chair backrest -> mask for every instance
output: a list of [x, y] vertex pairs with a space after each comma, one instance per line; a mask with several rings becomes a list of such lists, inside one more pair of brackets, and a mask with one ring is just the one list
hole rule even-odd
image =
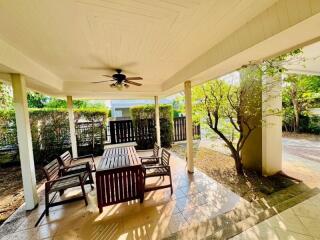
[[43, 169], [45, 173], [46, 177], [48, 181], [53, 180], [58, 178], [60, 174], [60, 167], [59, 163], [57, 159], [55, 159], [48, 164], [43, 167]]
[[161, 162], [162, 164], [167, 166], [168, 164], [169, 166], [170, 155], [171, 155], [166, 149], [162, 149], [161, 158]]
[[154, 157], [158, 157], [159, 155], [160, 148], [156, 142], [154, 145], [153, 151], [153, 155]]
[[70, 166], [72, 159], [71, 153], [68, 151], [65, 152], [61, 155], [60, 156], [58, 159], [59, 159], [59, 163], [64, 167], [66, 167]]

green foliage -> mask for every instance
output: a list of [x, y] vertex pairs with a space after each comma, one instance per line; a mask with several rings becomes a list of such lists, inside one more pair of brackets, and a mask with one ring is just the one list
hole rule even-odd
[[36, 92], [30, 91], [28, 91], [27, 95], [28, 107], [31, 108], [43, 108], [47, 102], [48, 101], [48, 97], [47, 97], [42, 94]]
[[[301, 75], [295, 74], [289, 74], [284, 80], [284, 85], [282, 93], [282, 102], [284, 115], [283, 122], [284, 129], [288, 131], [307, 132], [313, 132], [318, 130], [312, 130], [315, 126], [311, 124], [309, 129], [306, 123], [313, 122], [305, 119], [310, 117], [310, 109], [318, 105], [320, 101], [320, 77], [318, 76]], [[304, 116], [304, 122], [302, 123], [301, 121]]]
[[103, 108], [96, 108], [78, 109], [74, 109], [74, 113], [75, 119], [76, 122], [80, 120], [80, 119], [86, 121], [94, 121], [101, 122], [105, 123], [109, 115], [110, 112], [111, 111], [106, 108], [105, 107]]
[[[154, 118], [155, 116], [155, 106], [152, 104], [146, 104], [148, 105], [136, 106], [130, 108], [130, 112], [132, 119], [147, 119]], [[172, 105], [168, 104], [160, 104], [159, 108], [160, 114], [160, 118], [172, 119], [173, 118], [173, 114]]]
[[[160, 116], [160, 125], [161, 145], [164, 147], [170, 147], [173, 140], [173, 112], [172, 105], [166, 104], [162, 104], [159, 106]], [[131, 117], [135, 126], [139, 125], [139, 128], [146, 124], [150, 124], [149, 123], [148, 119], [155, 119], [155, 109], [154, 105], [145, 105], [141, 106], [136, 106], [130, 108]], [[145, 141], [137, 141], [139, 149], [146, 149], [152, 147], [156, 139], [156, 133], [155, 131], [152, 133], [153, 137], [153, 141], [145, 144]], [[147, 144], [147, 146], [144, 145]]]
[[174, 118], [178, 117], [182, 117], [180, 116], [185, 113], [184, 97], [183, 95], [179, 95], [173, 100], [172, 104], [173, 108], [173, 114]]
[[[67, 110], [59, 108], [57, 109], [44, 108], [40, 109], [29, 109], [30, 122], [33, 146], [35, 162], [45, 162], [52, 159], [55, 155], [60, 154], [66, 150], [70, 150], [70, 138], [68, 116]], [[5, 111], [1, 110], [0, 113], [0, 146], [17, 145], [15, 121], [15, 115], [13, 110]], [[100, 109], [76, 109], [74, 114], [76, 121], [98, 121], [105, 123], [108, 113], [108, 111]], [[84, 143], [90, 141], [90, 134], [92, 134], [92, 129], [88, 129], [84, 134], [85, 139], [81, 141]], [[95, 128], [95, 134], [99, 131]], [[76, 137], [80, 138], [83, 136], [79, 135]]]
[[[29, 91], [27, 96], [29, 109], [30, 108], [41, 108], [62, 109], [66, 109], [67, 105], [66, 100], [53, 97], [49, 97], [39, 93], [31, 91]], [[89, 100], [73, 100], [73, 105], [74, 109], [98, 109], [107, 111], [107, 107], [102, 103], [96, 102], [92, 102]]]
[[66, 100], [59, 99], [55, 98], [50, 98], [46, 104], [45, 105], [46, 108], [56, 108], [54, 109], [61, 108], [67, 108]]
[[11, 90], [10, 86], [0, 81], [0, 109], [11, 109], [13, 106], [13, 101], [12, 97]]

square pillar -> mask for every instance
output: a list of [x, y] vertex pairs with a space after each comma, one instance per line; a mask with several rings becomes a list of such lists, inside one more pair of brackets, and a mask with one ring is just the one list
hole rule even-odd
[[[241, 152], [243, 167], [260, 172], [262, 175], [267, 176], [274, 175], [282, 170], [282, 117], [281, 113], [282, 105], [282, 98], [281, 94], [282, 84], [278, 76], [271, 76], [263, 75], [260, 79], [255, 81], [255, 84], [259, 85], [260, 93], [258, 94], [260, 97], [254, 95], [255, 101], [251, 99], [253, 96], [249, 96], [249, 100], [245, 100], [245, 104], [250, 104], [251, 111], [258, 111], [258, 115], [250, 120], [260, 126], [253, 131], [247, 140]], [[247, 70], [248, 71], [256, 71], [255, 67]]]
[[78, 157], [77, 145], [76, 134], [74, 119], [73, 107], [73, 103], [72, 96], [67, 96], [67, 105], [69, 121], [70, 135], [71, 144], [72, 150], [72, 155], [74, 158]]
[[161, 148], [161, 143], [160, 126], [160, 117], [159, 102], [159, 98], [158, 96], [154, 96], [155, 106], [155, 115], [156, 131], [156, 140], [159, 147]]
[[263, 76], [262, 81], [263, 85], [262, 102], [262, 123], [263, 121], [262, 130], [262, 174], [265, 176], [269, 176], [277, 173], [282, 170], [282, 113], [281, 115], [282, 107], [282, 96], [281, 91], [282, 87], [282, 83], [281, 79], [271, 77], [267, 76]]
[[11, 74], [12, 81], [14, 106], [16, 119], [17, 132], [17, 136], [19, 148], [19, 152], [21, 168], [23, 185], [25, 205], [26, 210], [30, 210], [34, 209], [37, 205], [39, 200], [37, 195], [36, 182], [34, 160], [32, 142], [31, 131], [30, 127], [28, 107], [27, 100], [27, 92], [25, 80], [23, 76], [19, 74]]
[[184, 84], [185, 103], [186, 123], [186, 128], [187, 148], [187, 168], [189, 173], [193, 173], [194, 171], [193, 152], [193, 132], [192, 113], [192, 99], [191, 86], [191, 82], [187, 80]]

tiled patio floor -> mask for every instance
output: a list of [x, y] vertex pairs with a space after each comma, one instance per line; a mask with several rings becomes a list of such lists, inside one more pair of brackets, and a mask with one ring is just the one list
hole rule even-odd
[[[44, 209], [43, 200], [43, 190], [40, 190], [41, 200], [39, 207], [33, 211], [26, 213], [22, 207], [12, 216], [8, 220], [0, 229], [0, 240], [15, 239], [43, 239], [47, 238], [52, 239], [160, 239], [186, 227], [214, 217], [220, 214], [231, 210], [238, 204], [244, 200], [198, 170], [192, 175], [186, 173], [186, 168], [185, 161], [173, 155], [171, 161], [174, 189], [174, 194], [170, 196], [170, 189], [166, 189], [146, 194], [144, 203], [134, 202], [118, 204], [113, 206], [105, 207], [103, 213], [99, 214], [96, 201], [96, 195], [95, 190], [91, 191], [89, 186], [86, 187], [88, 194], [89, 205], [86, 207], [83, 201], [73, 203], [52, 208], [48, 217], [44, 217], [37, 228], [33, 228], [35, 223]], [[67, 197], [78, 193], [80, 190], [76, 189], [63, 194]], [[210, 232], [204, 232], [203, 236], [210, 234]], [[142, 155], [147, 154], [144, 152], [138, 154]]]
[[240, 234], [231, 239], [236, 240], [241, 240], [239, 239], [248, 240], [276, 240], [281, 239], [285, 240], [289, 239], [292, 240], [296, 239], [298, 240], [302, 239], [307, 240], [311, 240], [320, 239], [320, 193], [291, 208], [284, 211], [279, 214], [268, 219], [262, 222]]

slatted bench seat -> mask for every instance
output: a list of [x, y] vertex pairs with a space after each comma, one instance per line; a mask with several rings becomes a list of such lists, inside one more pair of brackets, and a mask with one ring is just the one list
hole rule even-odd
[[[54, 159], [53, 161], [46, 165], [43, 169], [45, 173], [47, 180], [45, 184], [45, 214], [49, 216], [49, 208], [55, 206], [75, 201], [80, 200], [84, 200], [86, 205], [88, 204], [87, 201], [84, 186], [86, 184], [89, 177], [89, 172], [81, 172], [81, 173], [64, 176], [61, 175], [60, 166], [57, 159]], [[79, 187], [80, 185], [82, 192], [81, 196], [74, 197], [64, 200], [56, 202], [54, 201], [57, 193], [59, 192], [61, 196], [67, 189], [75, 187]], [[53, 197], [50, 199], [50, 193], [55, 193]]]

